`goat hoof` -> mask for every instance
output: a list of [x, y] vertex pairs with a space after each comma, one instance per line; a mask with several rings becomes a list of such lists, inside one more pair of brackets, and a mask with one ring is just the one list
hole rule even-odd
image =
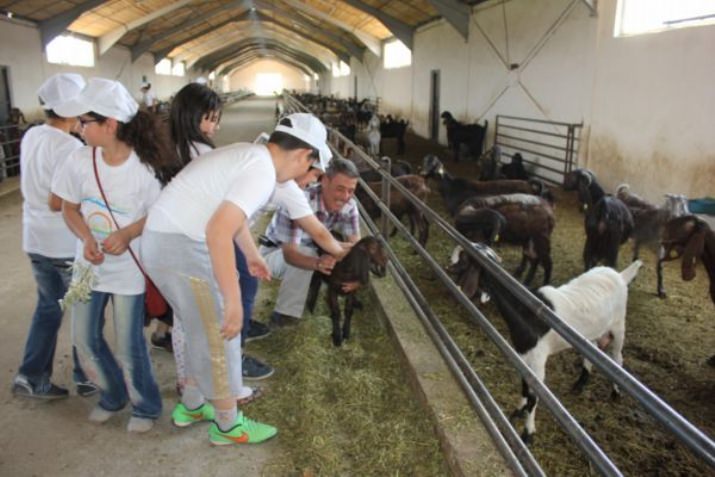
[[581, 395], [585, 387], [585, 385], [581, 383], [578, 382], [572, 386], [571, 393], [575, 395]]
[[524, 430], [521, 436], [521, 438], [524, 444], [528, 446], [532, 444], [533, 444], [534, 438], [533, 434], [531, 434], [526, 430]]
[[658, 297], [662, 299], [668, 298], [667, 297], [667, 293], [665, 291], [659, 290], [657, 294]]
[[524, 418], [526, 414], [525, 409], [526, 408], [518, 408], [512, 412], [509, 417], [509, 421], [513, 421], [517, 419], [521, 419]]
[[715, 367], [715, 355], [714, 355], [710, 357], [706, 362], [709, 366]]
[[342, 338], [339, 336], [333, 336], [332, 339], [334, 346], [339, 347], [342, 345]]
[[619, 402], [621, 398], [621, 394], [619, 390], [613, 389], [610, 395], [610, 400], [614, 402]]

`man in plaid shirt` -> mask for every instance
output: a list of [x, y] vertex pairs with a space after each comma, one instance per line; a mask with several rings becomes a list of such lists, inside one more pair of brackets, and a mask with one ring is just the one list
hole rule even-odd
[[[275, 324], [282, 325], [298, 319], [302, 316], [312, 273], [317, 270], [329, 274], [336, 262], [335, 258], [328, 254], [319, 255], [318, 249], [308, 234], [290, 219], [286, 211], [281, 207], [275, 213], [261, 240], [260, 251], [272, 272], [272, 276], [282, 280], [272, 320]], [[318, 185], [306, 190], [310, 205], [316, 217], [328, 230], [338, 232], [350, 243], [356, 243], [360, 238], [358, 205], [353, 197], [359, 175], [355, 165], [351, 162], [334, 156]]]

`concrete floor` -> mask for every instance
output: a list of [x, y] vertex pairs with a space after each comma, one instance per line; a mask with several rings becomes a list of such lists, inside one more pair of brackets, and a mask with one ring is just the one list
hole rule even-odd
[[[217, 449], [210, 446], [207, 439], [207, 425], [200, 425], [187, 429], [176, 429], [171, 424], [168, 416], [176, 403], [173, 356], [163, 351], [151, 350], [154, 368], [164, 400], [164, 414], [151, 432], [140, 436], [127, 434], [125, 427], [130, 415], [128, 409], [103, 425], [95, 425], [86, 420], [97, 398], [84, 399], [75, 395], [71, 378], [69, 319], [64, 322], [59, 339], [53, 380], [58, 384], [71, 387], [72, 393], [69, 399], [53, 402], [41, 402], [13, 397], [9, 386], [19, 364], [36, 298], [35, 286], [28, 260], [21, 250], [21, 198], [19, 193], [11, 192], [0, 199], [0, 297], [3, 305], [0, 321], [2, 332], [0, 357], [0, 476], [145, 476], [184, 475], [241, 476], [264, 475], [263, 468], [273, 455], [280, 452], [280, 438], [259, 446], [245, 446]], [[254, 139], [259, 132], [272, 130], [275, 100], [251, 99], [226, 108], [217, 140], [218, 145]], [[111, 325], [106, 331], [111, 337]]]

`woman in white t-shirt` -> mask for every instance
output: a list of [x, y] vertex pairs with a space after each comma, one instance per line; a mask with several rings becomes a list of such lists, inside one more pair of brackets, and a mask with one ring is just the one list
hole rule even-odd
[[252, 239], [248, 225], [249, 220], [269, 199], [277, 182], [289, 181], [305, 173], [314, 164], [323, 169], [331, 157], [325, 127], [311, 114], [294, 114], [282, 119], [266, 145], [238, 144], [214, 150], [193, 160], [169, 183], [150, 210], [143, 239], [142, 256], [147, 270], [182, 322], [186, 338], [187, 377], [181, 400], [172, 413], [173, 424], [182, 427], [201, 421], [214, 421], [209, 430], [210, 441], [216, 445], [263, 442], [278, 433], [275, 427], [248, 419], [236, 410], [236, 401], [243, 387], [241, 368], [241, 339], [236, 339], [242, 328], [244, 315], [235, 261], [234, 239], [245, 255], [250, 275], [268, 279], [270, 274]]
[[[138, 105], [121, 83], [101, 78], [92, 78], [77, 99], [65, 106], [65, 111], [79, 117], [83, 136], [89, 146], [79, 150], [70, 157], [55, 190], [56, 194], [63, 199], [63, 215], [69, 227], [78, 238], [75, 262], [90, 267], [94, 275], [89, 302], [75, 302], [72, 307], [73, 339], [87, 376], [101, 388], [101, 399], [88, 418], [95, 422], [104, 422], [131, 402], [132, 416], [127, 427], [129, 432], [147, 432], [161, 413], [161, 397], [154, 378], [146, 344], [143, 334], [145, 278], [130, 252], [140, 250], [141, 236], [149, 207], [159, 195], [161, 186], [155, 172], [164, 170], [172, 158], [168, 145], [155, 118], [138, 109]], [[113, 318], [116, 341], [115, 354], [111, 351], [103, 335], [105, 307], [111, 298], [113, 309]]]

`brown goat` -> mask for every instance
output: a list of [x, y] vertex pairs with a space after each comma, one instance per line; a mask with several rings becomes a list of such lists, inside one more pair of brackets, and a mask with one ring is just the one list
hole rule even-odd
[[[379, 277], [384, 277], [386, 273], [387, 255], [382, 245], [378, 239], [372, 236], [367, 236], [358, 241], [344, 258], [336, 264], [329, 276], [318, 271], [314, 271], [310, 284], [306, 305], [310, 312], [314, 310], [320, 288], [324, 280], [328, 285], [328, 293], [326, 299], [329, 306], [333, 326], [332, 335], [333, 345], [339, 346], [350, 337], [352, 315], [357, 303], [356, 290], [349, 292], [343, 291], [343, 284], [351, 282], [359, 282], [361, 287], [368, 284], [370, 272]], [[339, 295], [346, 295], [345, 304], [345, 319], [341, 328], [341, 312], [338, 300]]]
[[[392, 187], [390, 190], [390, 210], [400, 221], [404, 215], [407, 215], [410, 225], [410, 233], [414, 235], [416, 228], [418, 233], [418, 241], [424, 247], [428, 239], [429, 229], [429, 223], [424, 216], [421, 211], [400, 192]], [[414, 195], [425, 203], [430, 191], [423, 177], [416, 175], [405, 175], [394, 178], [399, 182]], [[356, 192], [356, 196], [367, 212], [370, 217], [374, 219], [380, 216], [380, 209], [376, 204], [360, 186]], [[381, 193], [381, 182], [367, 182], [371, 190], [379, 196]], [[392, 235], [396, 234], [396, 229], [394, 229]]]
[[[715, 305], [715, 233], [706, 222], [693, 215], [687, 215], [672, 219], [664, 227], [661, 242], [661, 254], [657, 266], [659, 295], [665, 296], [662, 281], [662, 264], [666, 261], [676, 260], [682, 257], [681, 264], [681, 276], [684, 281], [690, 281], [695, 277], [697, 261], [701, 261], [709, 276], [709, 288], [711, 300]], [[709, 365], [715, 366], [715, 354], [707, 360]]]

